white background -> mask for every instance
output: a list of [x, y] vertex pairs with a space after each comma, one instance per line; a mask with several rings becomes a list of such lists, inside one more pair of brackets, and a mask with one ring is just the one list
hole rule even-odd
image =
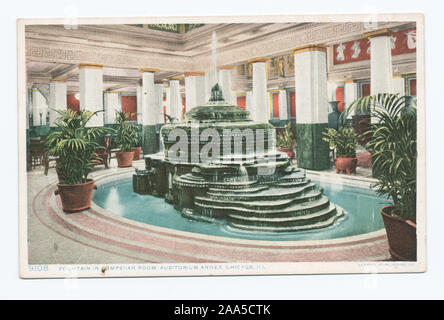
[[[181, 1], [177, 0], [157, 1], [93, 1], [89, 0], [73, 1], [29, 1], [15, 0], [4, 3], [1, 12], [2, 49], [1, 96], [0, 138], [2, 151], [0, 158], [0, 194], [1, 200], [0, 223], [0, 299], [7, 299], [156, 299], [377, 299], [444, 298], [444, 219], [442, 183], [443, 179], [444, 149], [442, 129], [444, 123], [443, 82], [443, 5], [436, 1], [399, 1], [373, 0], [368, 5], [363, 1], [297, 1], [291, 0], [277, 1], [235, 1], [231, 0], [215, 1]], [[18, 277], [18, 222], [17, 117], [16, 113], [17, 99], [17, 73], [16, 18], [51, 17], [62, 17], [73, 12], [80, 16], [98, 17], [105, 16], [157, 16], [277, 14], [356, 13], [384, 13], [425, 12], [426, 47], [427, 165], [427, 219], [428, 271], [423, 274], [357, 275], [271, 276], [248, 277], [135, 278], [112, 279], [48, 280], [23, 280]]]

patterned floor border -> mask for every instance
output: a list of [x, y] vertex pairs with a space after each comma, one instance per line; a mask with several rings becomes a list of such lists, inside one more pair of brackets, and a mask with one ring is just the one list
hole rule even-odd
[[[144, 263], [176, 263], [181, 262], [192, 263], [267, 262], [316, 262], [339, 261], [380, 261], [389, 259], [387, 238], [384, 229], [362, 235], [326, 240], [302, 241], [268, 241], [237, 239], [199, 234], [145, 224], [124, 218], [102, 208], [93, 202], [90, 209], [77, 213], [63, 213], [59, 196], [53, 195], [57, 185], [53, 183], [40, 190], [33, 200], [33, 212], [40, 222], [57, 234], [83, 245]], [[100, 185], [131, 174], [133, 170], [124, 169], [117, 172], [102, 172], [105, 174], [95, 174], [96, 184]]]

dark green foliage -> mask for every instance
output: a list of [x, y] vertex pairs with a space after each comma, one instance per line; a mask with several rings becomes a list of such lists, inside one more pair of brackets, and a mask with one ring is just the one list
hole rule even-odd
[[54, 110], [61, 115], [56, 121], [57, 129], [49, 134], [46, 140], [46, 144], [49, 154], [53, 155], [57, 157], [57, 167], [66, 175], [66, 180], [61, 182], [68, 184], [79, 184], [87, 182], [87, 176], [91, 170], [93, 162], [98, 159], [95, 151], [101, 147], [97, 142], [98, 138], [111, 131], [113, 129], [101, 127], [85, 127], [92, 116], [96, 115], [98, 112], [92, 112], [85, 110], [80, 111], [66, 110]]
[[375, 185], [377, 193], [391, 198], [395, 207], [392, 213], [406, 219], [416, 221], [416, 191], [417, 133], [416, 100], [411, 101], [411, 97], [394, 94], [379, 94], [356, 100], [348, 109], [355, 108], [359, 109], [366, 108], [371, 111], [372, 117], [376, 118], [369, 131], [363, 134], [369, 134], [371, 138], [366, 147], [372, 154], [374, 176], [379, 180]]
[[291, 123], [288, 123], [286, 126], [284, 131], [277, 135], [276, 143], [278, 148], [292, 148], [293, 146], [293, 142], [294, 138], [293, 133], [291, 129]]
[[337, 156], [348, 157], [354, 157], [356, 154], [357, 140], [357, 136], [352, 128], [341, 127], [337, 130], [332, 128], [327, 128], [323, 133], [323, 140], [329, 143], [330, 147], [335, 149]]
[[131, 114], [124, 113], [123, 111], [116, 111], [116, 128], [117, 132], [115, 140], [117, 145], [121, 152], [131, 152], [131, 147], [139, 145], [138, 131], [139, 131], [137, 126], [133, 124], [128, 122], [129, 117], [130, 118]]

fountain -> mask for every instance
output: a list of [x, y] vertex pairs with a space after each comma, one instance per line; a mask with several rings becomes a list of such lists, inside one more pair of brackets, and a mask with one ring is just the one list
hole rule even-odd
[[[274, 129], [270, 124], [253, 122], [249, 116], [249, 112], [238, 106], [228, 104], [224, 101], [222, 92], [217, 83], [212, 89], [210, 101], [187, 112], [184, 123], [164, 124], [161, 130], [163, 145], [163, 152], [145, 156], [146, 170], [138, 171], [133, 177], [134, 191], [141, 194], [150, 194], [163, 197], [175, 207], [185, 218], [209, 222], [226, 223], [232, 227], [251, 231], [284, 232], [319, 228], [329, 226], [343, 213], [341, 209], [333, 204], [314, 183], [307, 179], [304, 171], [291, 165], [291, 161], [286, 154], [276, 151]], [[211, 142], [203, 138], [208, 136], [208, 132], [213, 133]], [[215, 140], [230, 142], [227, 147], [226, 143], [215, 144]]]

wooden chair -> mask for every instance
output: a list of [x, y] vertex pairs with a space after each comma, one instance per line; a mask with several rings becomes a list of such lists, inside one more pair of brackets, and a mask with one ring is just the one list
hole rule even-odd
[[45, 144], [44, 140], [31, 140], [30, 143], [30, 149], [31, 163], [32, 169], [43, 164], [43, 160], [45, 151]]

